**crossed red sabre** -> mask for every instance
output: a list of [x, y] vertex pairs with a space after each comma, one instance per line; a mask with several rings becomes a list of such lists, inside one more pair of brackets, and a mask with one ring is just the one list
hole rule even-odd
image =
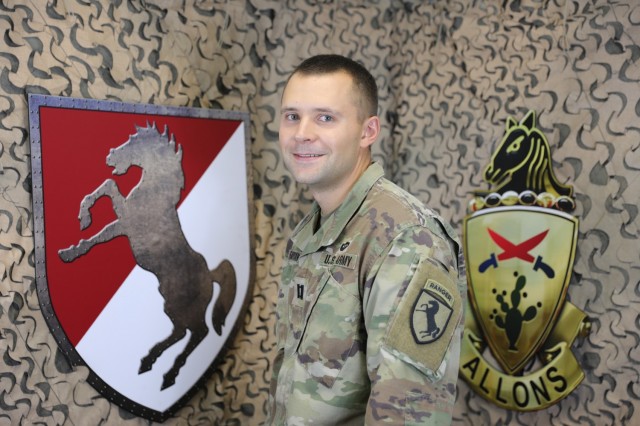
[[487, 229], [491, 237], [504, 251], [498, 255], [498, 260], [506, 260], [515, 257], [532, 263], [534, 260], [533, 256], [528, 252], [536, 247], [546, 236], [549, 230], [546, 230], [535, 236], [519, 244], [514, 244], [488, 227]]
[[[489, 228], [487, 229], [493, 241], [505, 251], [496, 256], [492, 253], [489, 259], [485, 260], [479, 267], [479, 272], [484, 272], [491, 266], [498, 268], [498, 260], [507, 260], [513, 258], [517, 258], [529, 262], [534, 262], [534, 258], [529, 252], [543, 241], [549, 231], [548, 229], [534, 236], [519, 244], [514, 244], [496, 232]], [[555, 273], [551, 267], [542, 261], [542, 256], [538, 256], [535, 260], [534, 271], [541, 270], [550, 278], [554, 277]]]

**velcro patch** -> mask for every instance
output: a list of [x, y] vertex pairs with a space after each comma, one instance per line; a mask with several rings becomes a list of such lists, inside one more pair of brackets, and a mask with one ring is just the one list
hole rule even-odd
[[386, 342], [391, 352], [404, 359], [420, 369], [426, 368], [432, 372], [436, 372], [444, 358], [461, 315], [461, 298], [458, 293], [455, 277], [446, 272], [441, 268], [429, 262], [422, 262], [417, 268], [411, 281], [408, 286], [388, 329]]
[[324, 266], [339, 266], [344, 267], [350, 269], [355, 269], [357, 262], [357, 255], [351, 254], [337, 254], [325, 253], [322, 257], [320, 263]]

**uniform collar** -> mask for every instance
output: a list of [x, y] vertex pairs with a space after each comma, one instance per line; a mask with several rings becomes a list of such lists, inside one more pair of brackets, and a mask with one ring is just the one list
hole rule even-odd
[[375, 182], [384, 176], [384, 171], [381, 165], [374, 161], [365, 171], [355, 184], [344, 200], [336, 210], [329, 215], [318, 231], [314, 233], [315, 224], [320, 218], [320, 208], [316, 201], [313, 204], [312, 209], [306, 217], [299, 224], [293, 234], [292, 239], [294, 246], [301, 250], [300, 254], [305, 255], [318, 251], [322, 247], [331, 245], [338, 238], [349, 221], [357, 211]]

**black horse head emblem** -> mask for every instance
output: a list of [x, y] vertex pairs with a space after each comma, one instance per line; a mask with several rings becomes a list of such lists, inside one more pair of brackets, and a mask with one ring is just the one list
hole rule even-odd
[[556, 178], [553, 172], [549, 145], [543, 133], [536, 127], [534, 111], [530, 111], [518, 124], [512, 117], [508, 118], [504, 137], [500, 143], [484, 173], [484, 179], [493, 186], [492, 191], [502, 194], [508, 191], [514, 191], [519, 194], [527, 189], [537, 194], [545, 192], [549, 193], [556, 197], [561, 196], [571, 196], [573, 190], [571, 186], [561, 184]]

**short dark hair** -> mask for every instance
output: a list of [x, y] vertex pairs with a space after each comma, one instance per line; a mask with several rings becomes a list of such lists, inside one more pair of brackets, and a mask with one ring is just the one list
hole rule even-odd
[[377, 115], [378, 105], [378, 89], [375, 79], [365, 67], [352, 59], [336, 54], [326, 54], [310, 57], [297, 66], [287, 81], [295, 74], [309, 75], [328, 74], [342, 71], [350, 75], [355, 85], [363, 93], [363, 107], [364, 113], [368, 116], [373, 116]]

